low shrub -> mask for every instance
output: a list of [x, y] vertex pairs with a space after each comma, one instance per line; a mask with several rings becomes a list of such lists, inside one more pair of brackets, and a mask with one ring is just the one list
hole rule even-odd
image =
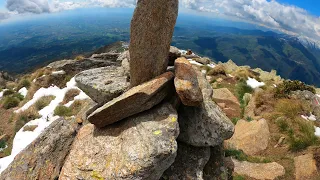
[[226, 157], [230, 157], [230, 156], [235, 158], [236, 159], [240, 161], [246, 161], [254, 163], [268, 163], [272, 161], [266, 158], [254, 157], [246, 155], [242, 150], [228, 149], [226, 150], [225, 151], [225, 155]]
[[77, 94], [78, 96], [80, 92], [78, 89], [71, 89], [67, 91], [64, 97], [62, 104], [65, 104], [73, 100], [75, 96], [76, 98]]
[[18, 84], [17, 88], [18, 90], [24, 87], [28, 89], [31, 85], [31, 82], [27, 79], [22, 79]]
[[3, 92], [3, 96], [7, 96], [11, 95], [15, 93], [15, 91], [11, 89], [10, 89], [8, 90], [7, 90]]
[[303, 111], [303, 108], [301, 102], [299, 100], [285, 99], [281, 99], [276, 102], [275, 109], [277, 112], [281, 113], [288, 118], [294, 119], [296, 117]]
[[35, 104], [34, 104], [36, 109], [39, 110], [40, 110], [49, 105], [52, 100], [55, 99], [55, 96], [46, 96], [42, 97], [35, 102]]
[[3, 107], [6, 109], [10, 109], [18, 106], [20, 102], [20, 100], [18, 98], [10, 96], [9, 96], [5, 98], [3, 103]]
[[215, 66], [215, 67], [207, 72], [207, 75], [213, 76], [222, 75], [226, 75], [226, 71], [223, 65], [220, 64], [220, 65]]
[[59, 107], [58, 105], [54, 111], [54, 115], [65, 117], [71, 116], [73, 115], [72, 110], [72, 109], [62, 105], [59, 105]]
[[294, 152], [303, 150], [310, 146], [318, 144], [318, 138], [315, 136], [314, 131], [314, 126], [311, 122], [303, 121], [305, 120], [301, 121], [297, 121], [296, 123], [298, 123], [299, 127], [299, 131], [293, 130], [289, 131], [289, 147], [291, 151], [295, 151]]
[[0, 140], [0, 149], [2, 149], [6, 148], [7, 144], [6, 145], [6, 141], [2, 140]]
[[28, 109], [19, 113], [17, 116], [17, 118], [15, 126], [15, 132], [17, 132], [27, 123], [32, 120], [34, 120], [40, 118], [40, 116], [38, 112], [35, 107], [34, 108], [33, 106]]
[[82, 60], [86, 58], [82, 55], [79, 55], [74, 59], [79, 61], [80, 60]]
[[11, 96], [16, 98], [20, 101], [24, 100], [24, 96], [19, 93], [15, 93]]
[[304, 83], [300, 81], [294, 80], [296, 81], [285, 80], [282, 84], [278, 85], [275, 89], [275, 97], [278, 98], [287, 98], [292, 91], [296, 91], [298, 90], [302, 91], [306, 90], [311, 92], [315, 94], [316, 92], [315, 88], [311, 86], [307, 85]]

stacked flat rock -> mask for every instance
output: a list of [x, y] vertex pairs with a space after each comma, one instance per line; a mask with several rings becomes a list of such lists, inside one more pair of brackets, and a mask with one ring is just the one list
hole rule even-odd
[[95, 69], [91, 69], [80, 73], [75, 77], [78, 87], [80, 88], [87, 94], [96, 102], [99, 104], [103, 104], [121, 95], [131, 84], [127, 81], [127, 76], [123, 75], [123, 71], [122, 67], [111, 66]]
[[173, 85], [173, 81], [174, 73], [168, 72], [161, 75], [150, 81], [140, 85], [132, 88], [120, 96], [107, 103], [92, 113], [88, 118], [90, 122], [100, 128], [116, 122], [121, 120], [125, 118], [139, 113], [149, 109], [158, 104], [169, 94], [170, 90]]
[[197, 73], [196, 72], [193, 68], [190, 62], [185, 58], [178, 58], [175, 62], [175, 78], [174, 82], [176, 91], [178, 94], [183, 104], [189, 106], [199, 106], [203, 100], [201, 89], [200, 89], [197, 77]]

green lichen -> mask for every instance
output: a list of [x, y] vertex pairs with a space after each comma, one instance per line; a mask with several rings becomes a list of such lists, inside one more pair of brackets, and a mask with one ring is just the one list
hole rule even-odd
[[97, 171], [93, 171], [91, 177], [98, 180], [105, 180]]

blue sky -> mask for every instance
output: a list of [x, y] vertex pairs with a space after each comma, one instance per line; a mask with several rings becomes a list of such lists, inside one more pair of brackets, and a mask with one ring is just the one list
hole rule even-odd
[[320, 16], [320, 0], [279, 0], [280, 3], [289, 4], [291, 4], [302, 8], [306, 10], [312, 14], [319, 16]]
[[[179, 0], [180, 7], [183, 12], [189, 12], [203, 14], [217, 18], [227, 19], [235, 21], [246, 22], [276, 30], [287, 34], [305, 37], [316, 40], [320, 42], [320, 10], [317, 8], [320, 7], [320, 0]], [[106, 7], [110, 8], [119, 7], [129, 7], [134, 8], [137, 0], [0, 0], [0, 24], [2, 19], [8, 21], [17, 17], [25, 17], [34, 14], [38, 15], [52, 13], [57, 13], [72, 9], [94, 7]]]

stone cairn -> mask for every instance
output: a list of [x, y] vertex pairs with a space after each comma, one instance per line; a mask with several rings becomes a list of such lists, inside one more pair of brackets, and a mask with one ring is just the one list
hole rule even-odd
[[[88, 180], [92, 179], [115, 180], [130, 180], [134, 179], [143, 180], [183, 180], [187, 179], [202, 180], [221, 179], [220, 173], [223, 168], [223, 156], [222, 143], [233, 135], [234, 126], [212, 99], [212, 88], [205, 78], [205, 76], [184, 57], [181, 57], [179, 50], [170, 46], [172, 36], [178, 13], [178, 0], [138, 0], [131, 24], [131, 40], [129, 49], [130, 53], [125, 52], [119, 57], [122, 61], [122, 66], [129, 64], [130, 68], [126, 67], [111, 66], [88, 70], [80, 73], [75, 77], [80, 88], [99, 104], [87, 112], [87, 120], [91, 123], [86, 123], [77, 133], [70, 147], [63, 150], [51, 145], [49, 160], [40, 159], [43, 166], [31, 168], [45, 170], [46, 174], [41, 174], [41, 170], [30, 174], [30, 169], [16, 168], [18, 166], [11, 166], [2, 177], [21, 179], [28, 177], [57, 177], [61, 180]], [[32, 161], [40, 161], [38, 154], [34, 152]], [[60, 162], [52, 169], [51, 160]], [[130, 69], [130, 84], [127, 80], [127, 69]], [[59, 132], [54, 137], [67, 137]], [[47, 139], [42, 135], [42, 144], [46, 144]], [[33, 147], [29, 147], [29, 151], [37, 152]], [[55, 158], [56, 151], [59, 151], [59, 158]], [[168, 69], [168, 64], [175, 65]], [[62, 161], [61, 157], [66, 157]]]

